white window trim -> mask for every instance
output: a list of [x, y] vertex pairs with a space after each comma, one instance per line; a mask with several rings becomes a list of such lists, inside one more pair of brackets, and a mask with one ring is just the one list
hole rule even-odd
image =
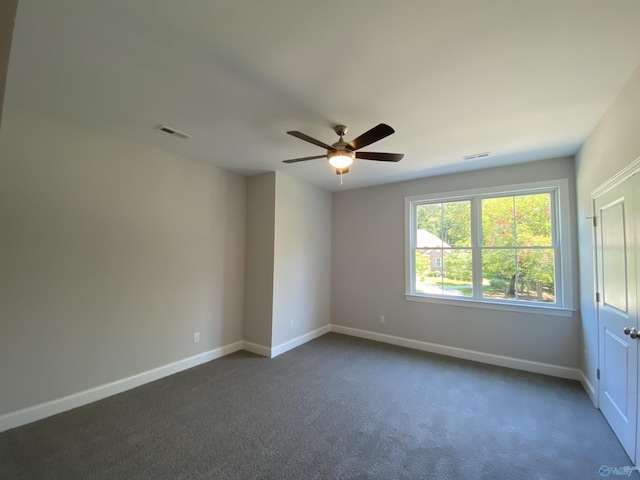
[[[571, 278], [572, 266], [571, 227], [569, 193], [569, 183], [567, 179], [552, 180], [500, 186], [444, 193], [437, 193], [405, 197], [405, 299], [411, 301], [508, 311], [538, 313], [559, 316], [572, 316], [574, 311], [573, 287]], [[416, 243], [413, 211], [414, 205], [431, 201], [448, 202], [480, 196], [506, 196], [517, 194], [535, 193], [555, 189], [557, 200], [556, 218], [552, 220], [552, 227], [556, 235], [560, 254], [556, 260], [559, 270], [556, 281], [561, 288], [556, 290], [556, 303], [552, 305], [542, 303], [498, 301], [451, 297], [415, 293], [414, 260], [412, 253]], [[478, 273], [474, 263], [474, 276]]]

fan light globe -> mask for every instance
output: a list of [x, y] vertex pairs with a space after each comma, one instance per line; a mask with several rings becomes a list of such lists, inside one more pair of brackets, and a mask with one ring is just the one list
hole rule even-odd
[[338, 154], [330, 157], [329, 162], [334, 168], [339, 169], [343, 169], [349, 166], [354, 162], [352, 157], [342, 153]]

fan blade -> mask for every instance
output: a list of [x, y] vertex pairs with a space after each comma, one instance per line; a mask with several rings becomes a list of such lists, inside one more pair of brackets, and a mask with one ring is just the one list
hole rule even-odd
[[356, 152], [356, 158], [360, 159], [369, 160], [379, 161], [394, 162], [398, 162], [404, 158], [404, 154], [391, 153], [371, 152]]
[[347, 146], [352, 150], [357, 150], [380, 140], [394, 133], [394, 129], [388, 125], [384, 124], [379, 124], [350, 142]]
[[287, 160], [284, 160], [283, 163], [293, 163], [310, 160], [324, 158], [326, 158], [326, 155], [318, 155], [320, 156], [315, 156], [305, 157]]
[[286, 133], [295, 137], [313, 144], [334, 152], [335, 148], [322, 142], [307, 135], [298, 131], [289, 131]]

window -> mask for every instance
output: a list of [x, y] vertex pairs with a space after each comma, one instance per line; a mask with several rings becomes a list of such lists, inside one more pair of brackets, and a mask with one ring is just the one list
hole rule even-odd
[[570, 249], [568, 219], [567, 180], [505, 187], [499, 190], [477, 190], [446, 195], [426, 195], [406, 198], [407, 231], [407, 298], [412, 300], [433, 301], [482, 303], [493, 307], [570, 309], [572, 304], [571, 286], [566, 272], [570, 272]]

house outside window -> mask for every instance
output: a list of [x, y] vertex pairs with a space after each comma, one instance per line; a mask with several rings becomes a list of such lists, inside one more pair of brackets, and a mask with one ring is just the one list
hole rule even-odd
[[544, 308], [568, 310], [572, 308], [570, 273], [570, 248], [568, 220], [568, 183], [565, 179], [552, 182], [543, 182], [492, 189], [473, 190], [446, 195], [426, 195], [406, 198], [407, 252], [406, 298], [410, 300], [435, 301], [444, 300], [448, 303], [472, 302], [495, 306]]
[[443, 246], [449, 248], [451, 247], [433, 233], [425, 229], [418, 229], [416, 239], [416, 255], [422, 256], [421, 257], [422, 264], [427, 264], [431, 275], [434, 276], [441, 277], [443, 272], [442, 267]]

